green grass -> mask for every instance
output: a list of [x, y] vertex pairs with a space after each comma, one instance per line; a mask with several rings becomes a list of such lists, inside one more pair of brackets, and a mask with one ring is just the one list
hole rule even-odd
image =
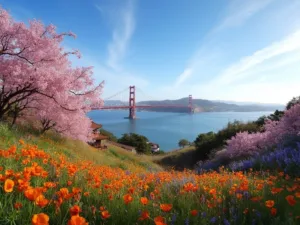
[[21, 127], [11, 128], [5, 124], [0, 123], [0, 148], [5, 149], [12, 145], [16, 144], [21, 138], [27, 143], [36, 145], [40, 148], [45, 150], [45, 152], [53, 152], [62, 153], [69, 158], [76, 160], [88, 160], [93, 162], [99, 165], [105, 165], [113, 167], [120, 167], [124, 169], [133, 170], [138, 170], [142, 169], [147, 170], [161, 171], [163, 167], [161, 167], [155, 163], [149, 158], [144, 157], [134, 154], [123, 149], [112, 145], [107, 144], [109, 149], [105, 150], [101, 150], [94, 148], [83, 142], [69, 139], [63, 138], [58, 135], [49, 132], [42, 136], [38, 136], [37, 132], [33, 132], [31, 128]]
[[157, 164], [167, 169], [174, 168], [172, 169], [178, 170], [189, 169], [193, 169], [193, 167], [197, 162], [197, 152], [193, 146], [189, 146], [191, 147], [188, 147], [177, 150], [160, 155], [154, 156], [151, 157], [152, 161]]

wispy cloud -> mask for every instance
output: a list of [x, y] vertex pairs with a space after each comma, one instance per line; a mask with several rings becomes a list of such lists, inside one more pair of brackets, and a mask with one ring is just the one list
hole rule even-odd
[[264, 48], [253, 53], [252, 55], [242, 58], [236, 63], [226, 68], [215, 80], [211, 81], [222, 85], [227, 85], [237, 80], [243, 79], [251, 74], [249, 72], [259, 65], [273, 58], [278, 56], [296, 51], [300, 51], [300, 30], [299, 30], [288, 36], [282, 40], [274, 43]]
[[[132, 0], [128, 0], [124, 8], [120, 9], [119, 8], [119, 12], [115, 14], [117, 21], [116, 26], [113, 31], [112, 40], [109, 44], [108, 47], [108, 54], [107, 65], [113, 69], [115, 70], [119, 70], [121, 61], [125, 55], [132, 36], [134, 32], [135, 28], [134, 5], [134, 1]], [[98, 6], [97, 9], [101, 11], [101, 7]]]
[[266, 7], [274, 0], [252, 0], [248, 1], [242, 0], [232, 0], [228, 7], [226, 11], [225, 16], [222, 20], [222, 21], [217, 27], [213, 29], [214, 32], [219, 31], [226, 28], [237, 26], [242, 24], [247, 20]]
[[192, 71], [192, 70], [191, 68], [187, 68], [182, 72], [184, 73], [182, 73], [178, 76], [176, 81], [175, 83], [175, 87], [177, 87], [182, 83], [191, 75]]
[[[199, 68], [206, 62], [208, 61], [208, 57], [213, 59], [218, 53], [214, 51], [213, 42], [214, 37], [217, 33], [221, 31], [244, 23], [253, 16], [257, 13], [262, 10], [270, 4], [273, 0], [251, 0], [247, 1], [243, 0], [232, 0], [229, 5], [224, 11], [224, 15], [220, 23], [209, 31], [205, 38], [204, 44], [195, 53], [188, 62], [187, 66], [184, 70], [185, 72], [179, 75], [176, 79], [174, 85], [176, 87], [183, 84], [189, 78], [194, 74], [192, 73], [197, 73]], [[189, 71], [188, 73], [185, 71]]]

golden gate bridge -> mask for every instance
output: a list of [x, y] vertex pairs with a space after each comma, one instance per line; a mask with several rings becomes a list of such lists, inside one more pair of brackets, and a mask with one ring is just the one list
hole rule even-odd
[[[189, 95], [187, 104], [161, 104], [141, 105], [136, 105], [136, 87], [134, 86], [129, 86], [129, 102], [128, 105], [124, 105], [104, 106], [106, 105], [96, 108], [91, 109], [94, 110], [109, 110], [128, 109], [129, 111], [129, 119], [136, 119], [136, 110], [139, 109], [160, 108], [186, 108], [188, 113], [193, 113], [193, 102], [192, 95]], [[128, 87], [126, 89], [104, 100], [104, 102], [107, 100], [111, 99], [116, 96], [125, 91], [128, 91]]]

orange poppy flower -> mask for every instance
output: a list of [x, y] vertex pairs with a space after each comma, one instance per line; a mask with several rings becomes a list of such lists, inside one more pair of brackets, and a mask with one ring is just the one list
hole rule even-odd
[[274, 194], [281, 193], [279, 192], [283, 191], [283, 188], [273, 188], [275, 187], [271, 188], [271, 193]]
[[32, 220], [32, 225], [49, 225], [49, 217], [48, 215], [43, 213], [41, 213], [33, 215]]
[[105, 207], [104, 206], [100, 206], [99, 210], [100, 208], [100, 211], [104, 211], [105, 209]]
[[14, 208], [17, 210], [21, 209], [23, 205], [21, 204], [23, 203], [17, 202], [14, 204]]
[[296, 203], [296, 201], [293, 195], [288, 195], [285, 199], [288, 201], [289, 205], [294, 206]]
[[132, 200], [133, 202], [133, 199], [131, 195], [129, 194], [127, 194], [123, 196], [123, 201], [124, 199], [125, 204], [129, 204]]
[[148, 211], [143, 211], [141, 214], [140, 218], [138, 219], [141, 220], [145, 220], [150, 218], [150, 215]]
[[141, 197], [140, 201], [143, 205], [147, 205], [148, 204], [148, 200], [147, 197]]
[[38, 189], [34, 188], [30, 188], [26, 190], [25, 190], [24, 194], [26, 198], [30, 200], [31, 201], [35, 201], [37, 198], [41, 193]]
[[42, 208], [46, 206], [49, 202], [50, 201], [43, 196], [45, 195], [40, 195], [36, 198], [35, 203], [35, 204]]
[[9, 193], [13, 191], [14, 185], [14, 181], [10, 179], [6, 179], [4, 185], [4, 191], [7, 193]]
[[263, 198], [261, 197], [252, 197], [250, 200], [254, 202], [257, 202], [261, 200]]
[[163, 221], [165, 221], [163, 217], [159, 216], [154, 218], [155, 225], [168, 225]]
[[68, 225], [88, 225], [88, 224], [85, 219], [86, 218], [81, 217], [77, 215], [74, 216], [73, 215], [69, 221], [68, 220]]
[[237, 199], [242, 199], [243, 195], [239, 193], [236, 194]]
[[107, 210], [101, 212], [101, 216], [103, 219], [107, 219], [111, 216]]
[[271, 210], [271, 214], [272, 216], [276, 216], [277, 213], [277, 209], [276, 208], [272, 208]]
[[198, 215], [198, 211], [196, 210], [191, 210], [190, 214], [193, 216], [197, 216]]
[[70, 207], [69, 213], [70, 211], [71, 216], [79, 215], [80, 211], [81, 213], [81, 209], [78, 205], [74, 205], [71, 209]]
[[275, 202], [273, 200], [269, 200], [265, 202], [266, 207], [271, 208], [274, 206]]
[[160, 207], [162, 211], [167, 212], [171, 211], [172, 207], [172, 204], [160, 204]]
[[209, 192], [209, 194], [214, 195], [216, 194], [216, 189], [211, 189]]

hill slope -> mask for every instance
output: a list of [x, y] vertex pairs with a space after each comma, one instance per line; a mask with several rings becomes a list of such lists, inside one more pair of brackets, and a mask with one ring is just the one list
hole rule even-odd
[[158, 171], [162, 170], [162, 168], [145, 157], [140, 157], [130, 152], [124, 150], [115, 146], [108, 145], [108, 150], [99, 150], [92, 147], [87, 144], [80, 141], [69, 140], [67, 139], [61, 138], [52, 134], [45, 135], [41, 137], [31, 134], [34, 132], [22, 128], [12, 129], [5, 125], [0, 123], [0, 149], [5, 149], [13, 145], [17, 144], [20, 139], [24, 140], [27, 143], [35, 145], [49, 153], [54, 152], [61, 153], [65, 155], [75, 161], [87, 160], [99, 165], [105, 165], [113, 167], [118, 167], [126, 170], [137, 171], [142, 171], [151, 170]]
[[[222, 112], [231, 111], [240, 112], [263, 111], [269, 111], [282, 110], [284, 107], [284, 105], [266, 104], [242, 104], [242, 105], [230, 103], [221, 102], [217, 101], [213, 101], [201, 99], [193, 99], [193, 105], [195, 109], [196, 112]], [[137, 103], [137, 105], [188, 105], [188, 98], [184, 98], [180, 99], [174, 100], [150, 101], [142, 101]], [[148, 109], [146, 110], [157, 111], [180, 112], [184, 112], [188, 109], [178, 109], [172, 108], [168, 109], [158, 108], [154, 108], [152, 109]]]

